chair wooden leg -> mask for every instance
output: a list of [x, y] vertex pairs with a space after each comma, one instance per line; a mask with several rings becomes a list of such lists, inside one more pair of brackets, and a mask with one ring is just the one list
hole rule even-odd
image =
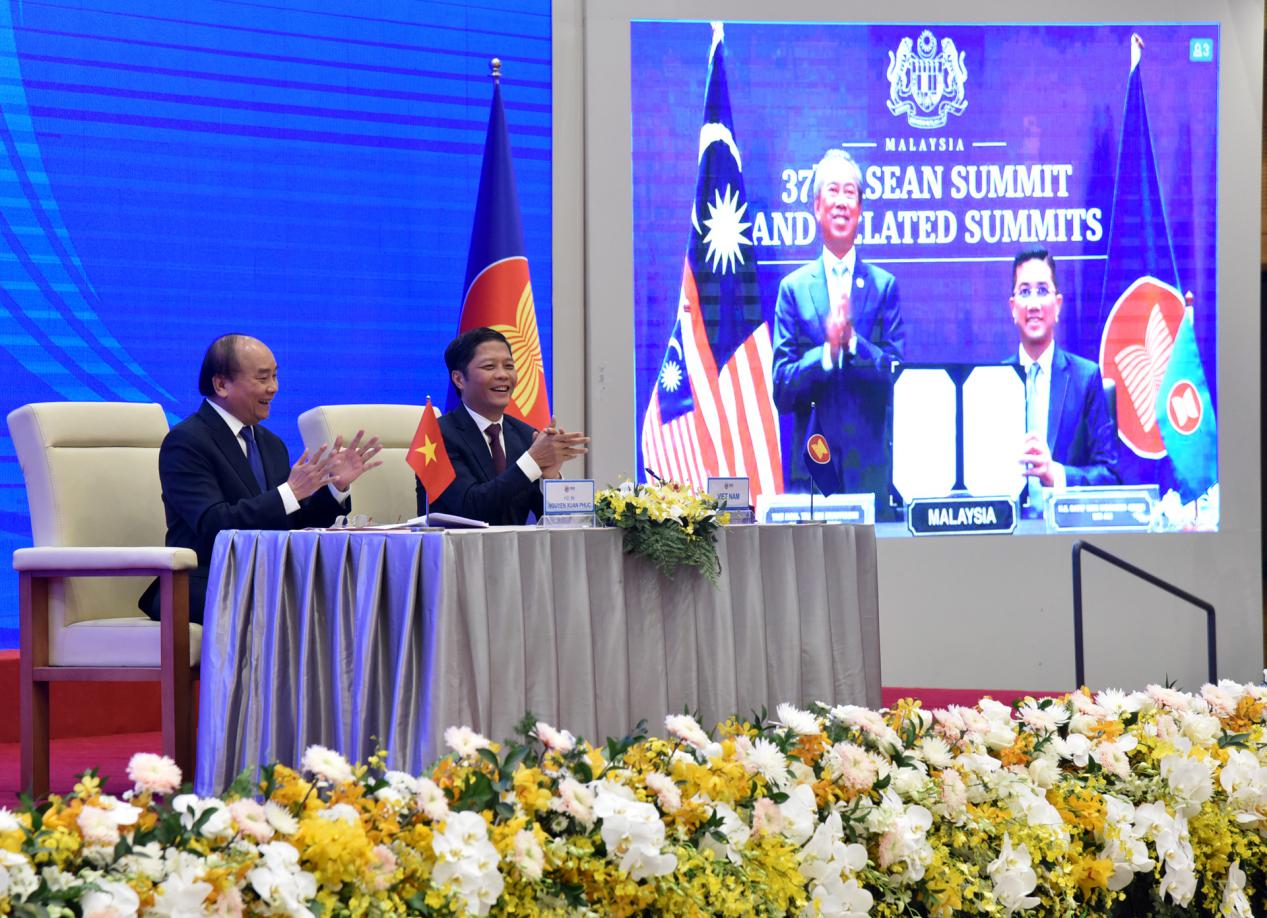
[[164, 753], [172, 758], [180, 768], [185, 781], [193, 783], [195, 756], [193, 714], [193, 687], [189, 643], [188, 574], [183, 571], [161, 573], [160, 578], [160, 602], [162, 657], [161, 687], [162, 691], [162, 729]]
[[49, 708], [50, 686], [46, 681], [35, 681], [35, 668], [48, 665], [48, 634], [49, 580], [24, 571], [20, 575], [20, 695], [21, 787], [37, 799], [46, 796], [49, 790]]

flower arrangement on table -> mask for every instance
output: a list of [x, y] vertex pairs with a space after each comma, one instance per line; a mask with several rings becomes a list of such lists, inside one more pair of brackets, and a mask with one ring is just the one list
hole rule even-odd
[[599, 491], [595, 498], [595, 513], [602, 524], [622, 528], [625, 552], [644, 557], [671, 578], [683, 567], [694, 567], [713, 584], [717, 584], [721, 569], [716, 546], [718, 527], [730, 520], [714, 497], [684, 484], [669, 481], [636, 485], [626, 480], [620, 486]]
[[275, 764], [256, 783], [241, 778], [221, 799], [178, 793], [179, 773], [168, 759], [138, 754], [128, 769], [137, 791], [124, 800], [108, 796], [90, 773], [67, 795], [15, 814], [0, 809], [0, 913], [97, 916], [170, 915], [579, 915], [1108, 916], [1249, 915], [1267, 899], [1267, 747], [1264, 686], [1222, 682], [1191, 695], [1154, 685], [1144, 692], [1081, 692], [1062, 698], [927, 711], [909, 700], [881, 713], [853, 706], [780, 707], [770, 722], [726, 721], [709, 734], [689, 715], [666, 717], [664, 739], [636, 734], [595, 747], [545, 723], [523, 723], [524, 740], [500, 746], [462, 726], [445, 731], [451, 752], [418, 777], [388, 770], [381, 755], [358, 767], [320, 746], [308, 749], [299, 771]]

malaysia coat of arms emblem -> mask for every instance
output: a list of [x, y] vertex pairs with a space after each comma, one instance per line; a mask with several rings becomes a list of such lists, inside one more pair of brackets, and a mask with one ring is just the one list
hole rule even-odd
[[889, 52], [890, 63], [886, 74], [890, 85], [889, 110], [896, 116], [906, 115], [908, 123], [913, 128], [930, 129], [944, 127], [950, 114], [961, 115], [966, 108], [965, 87], [967, 77], [964, 52], [958, 52], [952, 39], [943, 37], [938, 53], [938, 41], [927, 28], [920, 35], [917, 43], [908, 37], [902, 39], [896, 52]]

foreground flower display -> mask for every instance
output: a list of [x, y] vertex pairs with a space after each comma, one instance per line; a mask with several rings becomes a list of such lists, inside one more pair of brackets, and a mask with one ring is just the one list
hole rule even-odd
[[688, 715], [669, 715], [661, 738], [639, 733], [598, 746], [528, 716], [520, 741], [499, 745], [463, 726], [448, 730], [451, 752], [420, 777], [387, 770], [382, 755], [356, 767], [328, 748], [310, 747], [299, 771], [274, 764], [256, 782], [243, 777], [220, 799], [181, 793], [174, 765], [158, 756], [136, 755], [128, 772], [136, 789], [121, 800], [104, 793], [95, 775], [84, 775], [72, 793], [15, 813], [0, 809], [0, 913], [98, 916], [293, 915], [554, 915], [1117, 916], [1262, 914], [1267, 878], [1267, 749], [1264, 686], [1220, 682], [1191, 695], [1160, 686], [1132, 693], [1112, 691], [927, 711], [911, 700], [881, 712], [853, 706], [781, 706], [759, 724], [732, 719], [709, 731]]
[[648, 483], [639, 485], [626, 481], [618, 487], [603, 489], [595, 496], [595, 513], [600, 523], [622, 529], [625, 552], [645, 557], [670, 578], [682, 567], [694, 567], [716, 586], [721, 569], [716, 547], [718, 527], [729, 521], [729, 514], [722, 510], [717, 500], [705, 492], [677, 482]]

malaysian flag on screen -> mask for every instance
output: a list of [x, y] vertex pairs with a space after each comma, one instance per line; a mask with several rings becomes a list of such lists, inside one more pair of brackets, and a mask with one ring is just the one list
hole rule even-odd
[[783, 480], [778, 434], [778, 416], [773, 403], [770, 372], [772, 351], [768, 325], [763, 322], [740, 154], [734, 135], [725, 70], [722, 25], [714, 22], [703, 121], [699, 138], [699, 168], [676, 320], [643, 421], [642, 454], [644, 468], [656, 475], [703, 487], [708, 477], [748, 477], [752, 497], [782, 492]]

